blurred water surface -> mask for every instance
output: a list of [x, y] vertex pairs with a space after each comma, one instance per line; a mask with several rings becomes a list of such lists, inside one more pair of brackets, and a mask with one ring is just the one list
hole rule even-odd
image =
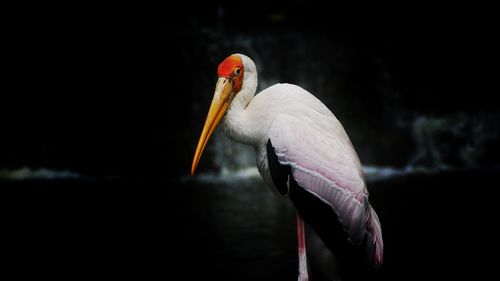
[[[42, 180], [1, 182], [1, 216], [4, 232], [2, 256], [6, 261], [4, 268], [18, 270], [20, 275], [29, 274], [34, 270], [41, 276], [155, 276], [168, 279], [177, 273], [185, 280], [212, 278], [220, 280], [295, 280], [297, 271], [295, 216], [293, 207], [266, 187], [257, 176], [241, 176], [227, 179], [201, 177], [160, 182], [106, 180]], [[498, 218], [493, 198], [497, 187], [491, 184], [498, 174], [498, 170], [465, 170], [414, 174], [380, 178], [368, 182], [371, 202], [379, 215], [383, 231], [385, 247], [385, 262], [373, 280], [418, 280], [467, 274], [477, 278], [493, 273], [497, 248], [491, 226]]]

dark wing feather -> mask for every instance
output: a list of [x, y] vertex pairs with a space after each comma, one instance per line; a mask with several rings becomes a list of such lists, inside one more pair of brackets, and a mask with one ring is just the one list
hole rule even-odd
[[[314, 230], [336, 257], [343, 272], [350, 276], [360, 276], [369, 272], [373, 267], [373, 248], [371, 245], [372, 238], [369, 230], [361, 243], [350, 243], [349, 235], [337, 214], [329, 203], [324, 201], [317, 195], [311, 192], [298, 184], [293, 175], [291, 167], [288, 165], [280, 163], [276, 154], [271, 140], [267, 141], [267, 153], [270, 173], [274, 184], [283, 195], [288, 195], [297, 210], [305, 220]], [[370, 209], [368, 202], [366, 202], [365, 207]], [[366, 211], [371, 214], [370, 210]]]

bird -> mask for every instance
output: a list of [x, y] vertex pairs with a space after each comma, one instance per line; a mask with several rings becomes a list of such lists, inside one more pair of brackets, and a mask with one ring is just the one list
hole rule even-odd
[[[279, 194], [290, 200], [296, 211], [298, 256], [298, 281], [304, 281], [319, 277], [329, 280], [362, 280], [380, 267], [383, 261], [383, 239], [380, 221], [368, 198], [368, 192], [359, 158], [343, 126], [329, 108], [311, 93], [296, 84], [279, 83], [269, 87], [256, 94], [258, 79], [257, 68], [253, 60], [243, 54], [235, 53], [225, 58], [217, 67], [218, 77], [212, 101], [195, 151], [190, 174], [194, 175], [204, 149], [217, 126], [221, 123], [225, 134], [231, 140], [252, 146], [256, 153], [256, 164], [263, 181]], [[313, 268], [319, 273], [314, 273]]]

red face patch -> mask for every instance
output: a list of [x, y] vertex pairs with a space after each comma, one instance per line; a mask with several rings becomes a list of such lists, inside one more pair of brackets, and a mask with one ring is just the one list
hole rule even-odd
[[241, 57], [237, 55], [231, 55], [224, 60], [218, 67], [218, 76], [221, 77], [228, 78], [232, 80], [233, 89], [234, 93], [238, 93], [241, 89], [244, 75], [244, 70], [242, 62]]
[[218, 76], [220, 77], [231, 78], [233, 74], [233, 72], [238, 66], [242, 71], [243, 69], [243, 65], [240, 57], [236, 55], [234, 55], [227, 57], [218, 67]]

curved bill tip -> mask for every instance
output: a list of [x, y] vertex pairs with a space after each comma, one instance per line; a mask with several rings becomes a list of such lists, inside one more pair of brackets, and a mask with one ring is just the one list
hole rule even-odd
[[198, 164], [202, 154], [210, 137], [214, 131], [217, 125], [223, 117], [229, 106], [229, 98], [233, 90], [232, 85], [228, 78], [220, 77], [217, 82], [216, 88], [204, 126], [196, 149], [192, 164], [191, 171], [191, 175], [194, 175]]

